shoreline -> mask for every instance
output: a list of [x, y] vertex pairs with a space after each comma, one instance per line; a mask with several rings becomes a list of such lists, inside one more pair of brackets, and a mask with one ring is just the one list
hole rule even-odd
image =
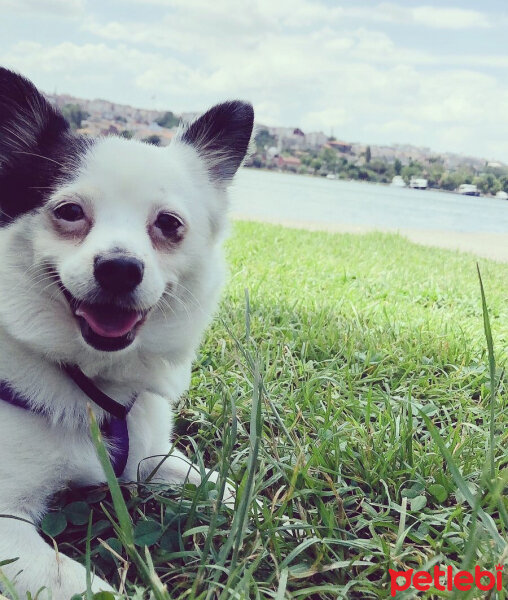
[[[259, 171], [267, 173], [271, 173], [288, 175], [318, 179], [327, 179], [327, 178], [308, 173], [299, 173], [290, 171], [286, 171], [278, 169], [271, 169], [264, 167], [260, 167], [244, 166], [243, 168], [250, 171]], [[355, 183], [386, 187], [392, 187], [392, 182], [385, 182], [357, 179], [342, 179], [338, 177], [334, 181], [352, 182]], [[427, 187], [428, 188], [419, 191], [450, 194], [463, 197], [468, 195], [459, 193], [456, 189], [449, 189], [437, 187]], [[506, 203], [508, 200], [497, 198], [495, 195], [479, 193], [478, 197], [499, 200]], [[407, 184], [406, 187], [401, 189], [411, 189]]]
[[262, 216], [256, 217], [233, 211], [229, 214], [233, 221], [252, 221], [284, 226], [289, 228], [334, 233], [366, 234], [375, 232], [401, 235], [410, 241], [420, 245], [458, 251], [464, 253], [470, 253], [482, 258], [486, 258], [499, 262], [508, 262], [508, 233], [472, 232], [461, 232], [442, 230], [397, 229], [347, 224], [330, 224], [322, 222], [318, 222], [271, 218]]

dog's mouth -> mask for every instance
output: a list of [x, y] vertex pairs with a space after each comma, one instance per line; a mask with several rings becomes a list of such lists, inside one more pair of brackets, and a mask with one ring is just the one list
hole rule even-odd
[[80, 303], [73, 312], [80, 326], [82, 335], [87, 343], [98, 350], [111, 351], [119, 350], [127, 347], [134, 341], [137, 331], [146, 318], [147, 311], [138, 311], [122, 308], [116, 305], [111, 305]]
[[92, 303], [76, 299], [59, 279], [59, 286], [69, 305], [74, 316], [80, 327], [82, 336], [87, 343], [95, 349], [103, 351], [117, 351], [126, 348], [132, 344], [140, 327], [146, 320], [149, 310], [139, 310], [131, 308], [126, 308], [114, 303]]

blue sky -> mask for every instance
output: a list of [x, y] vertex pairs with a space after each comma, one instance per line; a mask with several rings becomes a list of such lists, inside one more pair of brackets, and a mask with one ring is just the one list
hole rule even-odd
[[302, 127], [304, 131], [321, 130], [346, 140], [368, 143], [411, 143], [430, 147], [438, 151], [454, 151], [508, 162], [508, 7], [506, 0], [462, 1], [410, 1], [254, 0], [244, 3], [234, 0], [111, 0], [0, 0], [0, 63], [28, 75], [41, 89], [91, 98], [99, 97], [138, 106], [183, 112], [202, 110], [223, 99], [239, 97], [253, 101], [259, 123]]

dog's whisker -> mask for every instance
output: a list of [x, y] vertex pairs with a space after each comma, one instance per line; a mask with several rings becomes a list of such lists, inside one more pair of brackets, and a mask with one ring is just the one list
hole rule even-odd
[[160, 311], [161, 312], [163, 316], [165, 321], [167, 321], [167, 316], [162, 306], [158, 303], [157, 302], [154, 308]]
[[195, 302], [196, 308], [198, 308], [202, 310], [202, 307], [200, 302], [196, 296], [185, 286], [179, 282], [176, 282], [175, 285], [177, 288], [182, 289], [185, 293], [189, 295], [191, 300]]
[[[44, 285], [45, 282], [49, 280], [45, 279], [42, 279], [35, 282], [34, 281], [27, 290], [27, 293], [31, 292], [35, 287], [42, 285]], [[52, 285], [56, 284], [56, 282], [51, 280], [50, 285]], [[45, 288], [44, 288], [39, 292], [42, 293], [43, 293]]]
[[66, 165], [49, 157], [34, 153], [18, 150], [19, 151], [14, 151], [14, 153], [19, 154], [21, 154], [43, 159], [51, 162], [65, 169]]
[[177, 315], [176, 314], [173, 307], [161, 296], [161, 297], [157, 303], [156, 302], [156, 307], [162, 312], [165, 317], [166, 319], [167, 317], [163, 307], [167, 307], [171, 311], [173, 315]]
[[168, 297], [166, 298], [172, 299], [176, 301], [182, 306], [186, 313], [188, 319], [192, 321], [192, 316], [190, 311], [187, 305], [181, 298], [176, 295], [172, 294], [171, 292], [167, 291], [163, 296], [164, 298]]

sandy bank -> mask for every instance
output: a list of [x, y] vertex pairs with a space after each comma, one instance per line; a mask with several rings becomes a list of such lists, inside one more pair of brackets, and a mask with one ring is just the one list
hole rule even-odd
[[235, 220], [259, 221], [286, 226], [292, 228], [304, 229], [314, 231], [324, 231], [342, 233], [366, 233], [377, 231], [388, 233], [397, 233], [418, 244], [472, 253], [479, 257], [489, 258], [501, 262], [508, 262], [508, 233], [476, 233], [433, 230], [398, 229], [386, 229], [367, 226], [359, 226], [344, 224], [329, 224], [325, 223], [288, 220], [280, 220], [260, 217], [258, 218], [242, 214], [234, 211], [230, 216]]

